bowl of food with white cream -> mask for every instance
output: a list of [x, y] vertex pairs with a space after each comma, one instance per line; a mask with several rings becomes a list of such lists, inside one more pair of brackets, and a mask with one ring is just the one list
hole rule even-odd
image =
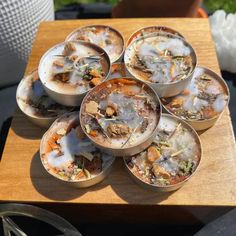
[[228, 87], [223, 78], [211, 70], [200, 66], [199, 66], [194, 70], [193, 78], [190, 83], [185, 90], [181, 93], [173, 97], [167, 98], [162, 98], [162, 103], [165, 109], [170, 113], [174, 115], [179, 117], [187, 122], [197, 130], [203, 130], [209, 128], [214, 125], [221, 115], [229, 103], [230, 95]]
[[196, 54], [191, 45], [182, 38], [172, 34], [164, 33], [157, 33], [154, 35], [149, 35], [139, 38], [131, 43], [125, 51], [124, 60], [127, 69], [132, 76], [149, 84], [157, 93], [161, 97], [168, 97], [176, 95], [183, 91], [191, 80], [193, 72], [196, 66], [197, 62]]
[[83, 98], [87, 92], [99, 84], [107, 78], [110, 72], [110, 60], [107, 54], [103, 49], [92, 43], [81, 41], [70, 41], [61, 43], [54, 46], [43, 55], [40, 61], [38, 71], [40, 79], [48, 95], [60, 104], [70, 106], [79, 106]]
[[107, 176], [111, 169], [115, 159], [113, 156], [102, 153], [100, 150], [93, 145], [83, 132], [80, 126], [79, 119], [79, 112], [73, 112], [71, 113], [67, 113], [56, 120], [42, 138], [40, 146], [40, 159], [46, 171], [60, 181], [78, 188], [85, 188], [96, 184], [102, 181]]

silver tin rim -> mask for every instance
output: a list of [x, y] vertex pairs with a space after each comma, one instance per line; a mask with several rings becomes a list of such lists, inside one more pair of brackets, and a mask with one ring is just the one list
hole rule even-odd
[[192, 178], [199, 169], [200, 164], [201, 166], [203, 151], [202, 144], [199, 136], [195, 130], [193, 129], [191, 125], [190, 125], [186, 122], [175, 116], [173, 116], [169, 114], [162, 114], [162, 117], [168, 117], [172, 119], [176, 120], [181, 123], [183, 123], [188, 130], [193, 133], [195, 138], [198, 143], [200, 153], [199, 158], [198, 164], [196, 167], [196, 168], [192, 174], [188, 177], [182, 181], [177, 183], [178, 184], [174, 184], [166, 186], [160, 186], [146, 183], [146, 182], [141, 179], [131, 172], [127, 164], [125, 158], [127, 157], [123, 157], [123, 161], [125, 165], [126, 169], [130, 175], [132, 179], [136, 182], [141, 186], [150, 190], [153, 190], [159, 192], [167, 192], [174, 191], [181, 187], [191, 178]]
[[[161, 26], [157, 25], [151, 25], [153, 26], [149, 26], [140, 28], [136, 31], [132, 33], [132, 34], [127, 41], [127, 47], [134, 41], [139, 38], [143, 36], [140, 36], [136, 37], [137, 34], [143, 30], [152, 29], [150, 28], [155, 28], [156, 31], [148, 33], [150, 34], [154, 34], [159, 32], [170, 33], [168, 34], [173, 34], [184, 39], [186, 38], [180, 33], [174, 29], [166, 26], [160, 25]], [[173, 31], [173, 33], [170, 32]]]

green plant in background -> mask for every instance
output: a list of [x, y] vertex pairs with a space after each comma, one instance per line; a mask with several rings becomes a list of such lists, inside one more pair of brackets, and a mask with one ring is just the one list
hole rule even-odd
[[74, 3], [90, 3], [101, 2], [108, 3], [114, 5], [118, 3], [120, 1], [118, 0], [54, 0], [55, 11], [56, 10], [57, 10], [61, 8], [66, 5]]
[[213, 12], [217, 10], [221, 9], [228, 13], [236, 13], [236, 0], [205, 0], [204, 3], [204, 4], [208, 10], [208, 11], [212, 13]]

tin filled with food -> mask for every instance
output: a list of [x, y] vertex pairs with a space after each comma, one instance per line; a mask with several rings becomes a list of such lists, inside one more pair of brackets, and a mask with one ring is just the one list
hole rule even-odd
[[85, 26], [77, 29], [75, 30], [67, 36], [66, 41], [69, 41], [80, 40], [93, 43], [104, 49], [106, 51], [110, 58], [111, 63], [113, 63], [121, 60], [123, 56], [125, 46], [123, 37], [120, 32], [109, 26], [103, 25], [88, 25], [90, 26]]
[[79, 41], [71, 41], [59, 44], [53, 47], [46, 52], [41, 59], [39, 65], [39, 75], [46, 92], [56, 101], [61, 104], [69, 106], [79, 106], [83, 98], [87, 92], [107, 78], [110, 71], [110, 61], [108, 56], [105, 51], [96, 45], [87, 42]]
[[227, 85], [221, 77], [214, 72], [209, 69], [199, 66], [195, 69], [192, 80], [186, 89], [180, 94], [176, 96], [168, 98], [162, 98], [162, 102], [166, 110], [170, 113], [177, 116], [186, 121], [191, 125], [197, 130], [203, 130], [209, 128], [214, 125], [214, 124], [223, 112], [223, 111], [228, 104], [230, 95], [229, 90]]
[[179, 118], [166, 114], [162, 114], [158, 128], [158, 133], [150, 146], [146, 149], [136, 155], [124, 158], [125, 165], [130, 175], [137, 183], [146, 188], [157, 191], [164, 192], [173, 191], [181, 187], [196, 171], [201, 160], [202, 149], [199, 137], [193, 128]]
[[196, 53], [189, 43], [187, 43], [184, 39], [172, 34], [164, 33], [157, 33], [155, 36], [149, 35], [138, 39], [131, 43], [126, 50], [124, 58], [125, 64], [130, 74], [136, 78], [145, 82], [152, 86], [160, 97], [168, 97], [176, 95], [183, 91], [187, 86], [191, 79], [192, 75], [197, 63]]
[[114, 162], [115, 158], [109, 155], [103, 153], [93, 145], [83, 132], [80, 126], [79, 119], [79, 112], [73, 112], [71, 113], [67, 113], [56, 120], [42, 138], [40, 146], [40, 156], [42, 164], [48, 173], [67, 184], [80, 188], [89, 187], [102, 181], [107, 176], [111, 169]]
[[48, 128], [52, 124], [55, 119], [66, 112], [69, 112], [77, 108], [72, 107], [68, 107], [61, 105], [57, 103], [47, 95], [40, 80], [39, 81], [38, 71], [34, 70], [23, 78], [19, 84], [16, 93], [16, 99], [18, 106], [21, 110], [27, 117], [31, 121], [35, 124], [41, 127]]
[[146, 84], [133, 78], [116, 78], [104, 82], [88, 93], [81, 104], [80, 117], [82, 129], [95, 145], [105, 152], [116, 156], [133, 155], [139, 152], [148, 146], [152, 141], [156, 134], [161, 112], [161, 108], [159, 99], [154, 90]]

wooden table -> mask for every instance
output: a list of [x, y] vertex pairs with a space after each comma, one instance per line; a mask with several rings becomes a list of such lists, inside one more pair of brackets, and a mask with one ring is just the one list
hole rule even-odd
[[[202, 162], [198, 171], [181, 189], [169, 194], [159, 194], [143, 189], [132, 181], [126, 172], [121, 159], [117, 159], [113, 172], [102, 183], [87, 189], [74, 189], [64, 185], [46, 173], [40, 162], [38, 150], [41, 137], [44, 131], [30, 123], [20, 111], [16, 111], [7, 139], [0, 167], [0, 201], [5, 202], [29, 202], [46, 206], [64, 206], [63, 212], [70, 214], [70, 210], [78, 208], [81, 214], [97, 221], [96, 216], [91, 215], [91, 211], [98, 211], [108, 220], [112, 219], [108, 216], [113, 215], [113, 219], [133, 219], [137, 213], [148, 218], [160, 219], [162, 221], [172, 218], [178, 221], [180, 217], [186, 221], [192, 217], [193, 221], [197, 219], [206, 220], [210, 219], [209, 214], [216, 216], [215, 207], [219, 208], [236, 206], [236, 155], [235, 143], [228, 107], [216, 125], [200, 135], [203, 146], [203, 153]], [[117, 19], [95, 20], [59, 21], [41, 23], [33, 46], [26, 73], [36, 68], [43, 53], [55, 44], [62, 42], [69, 33], [77, 27], [92, 24], [104, 24], [109, 25], [119, 30], [127, 41], [131, 33], [142, 27], [150, 25], [164, 25], [175, 29], [185, 36], [195, 49], [198, 57], [199, 64], [210, 68], [219, 73], [219, 69], [214, 46], [210, 33], [208, 19], [169, 19], [165, 19]], [[122, 213], [126, 209], [126, 214]]]

